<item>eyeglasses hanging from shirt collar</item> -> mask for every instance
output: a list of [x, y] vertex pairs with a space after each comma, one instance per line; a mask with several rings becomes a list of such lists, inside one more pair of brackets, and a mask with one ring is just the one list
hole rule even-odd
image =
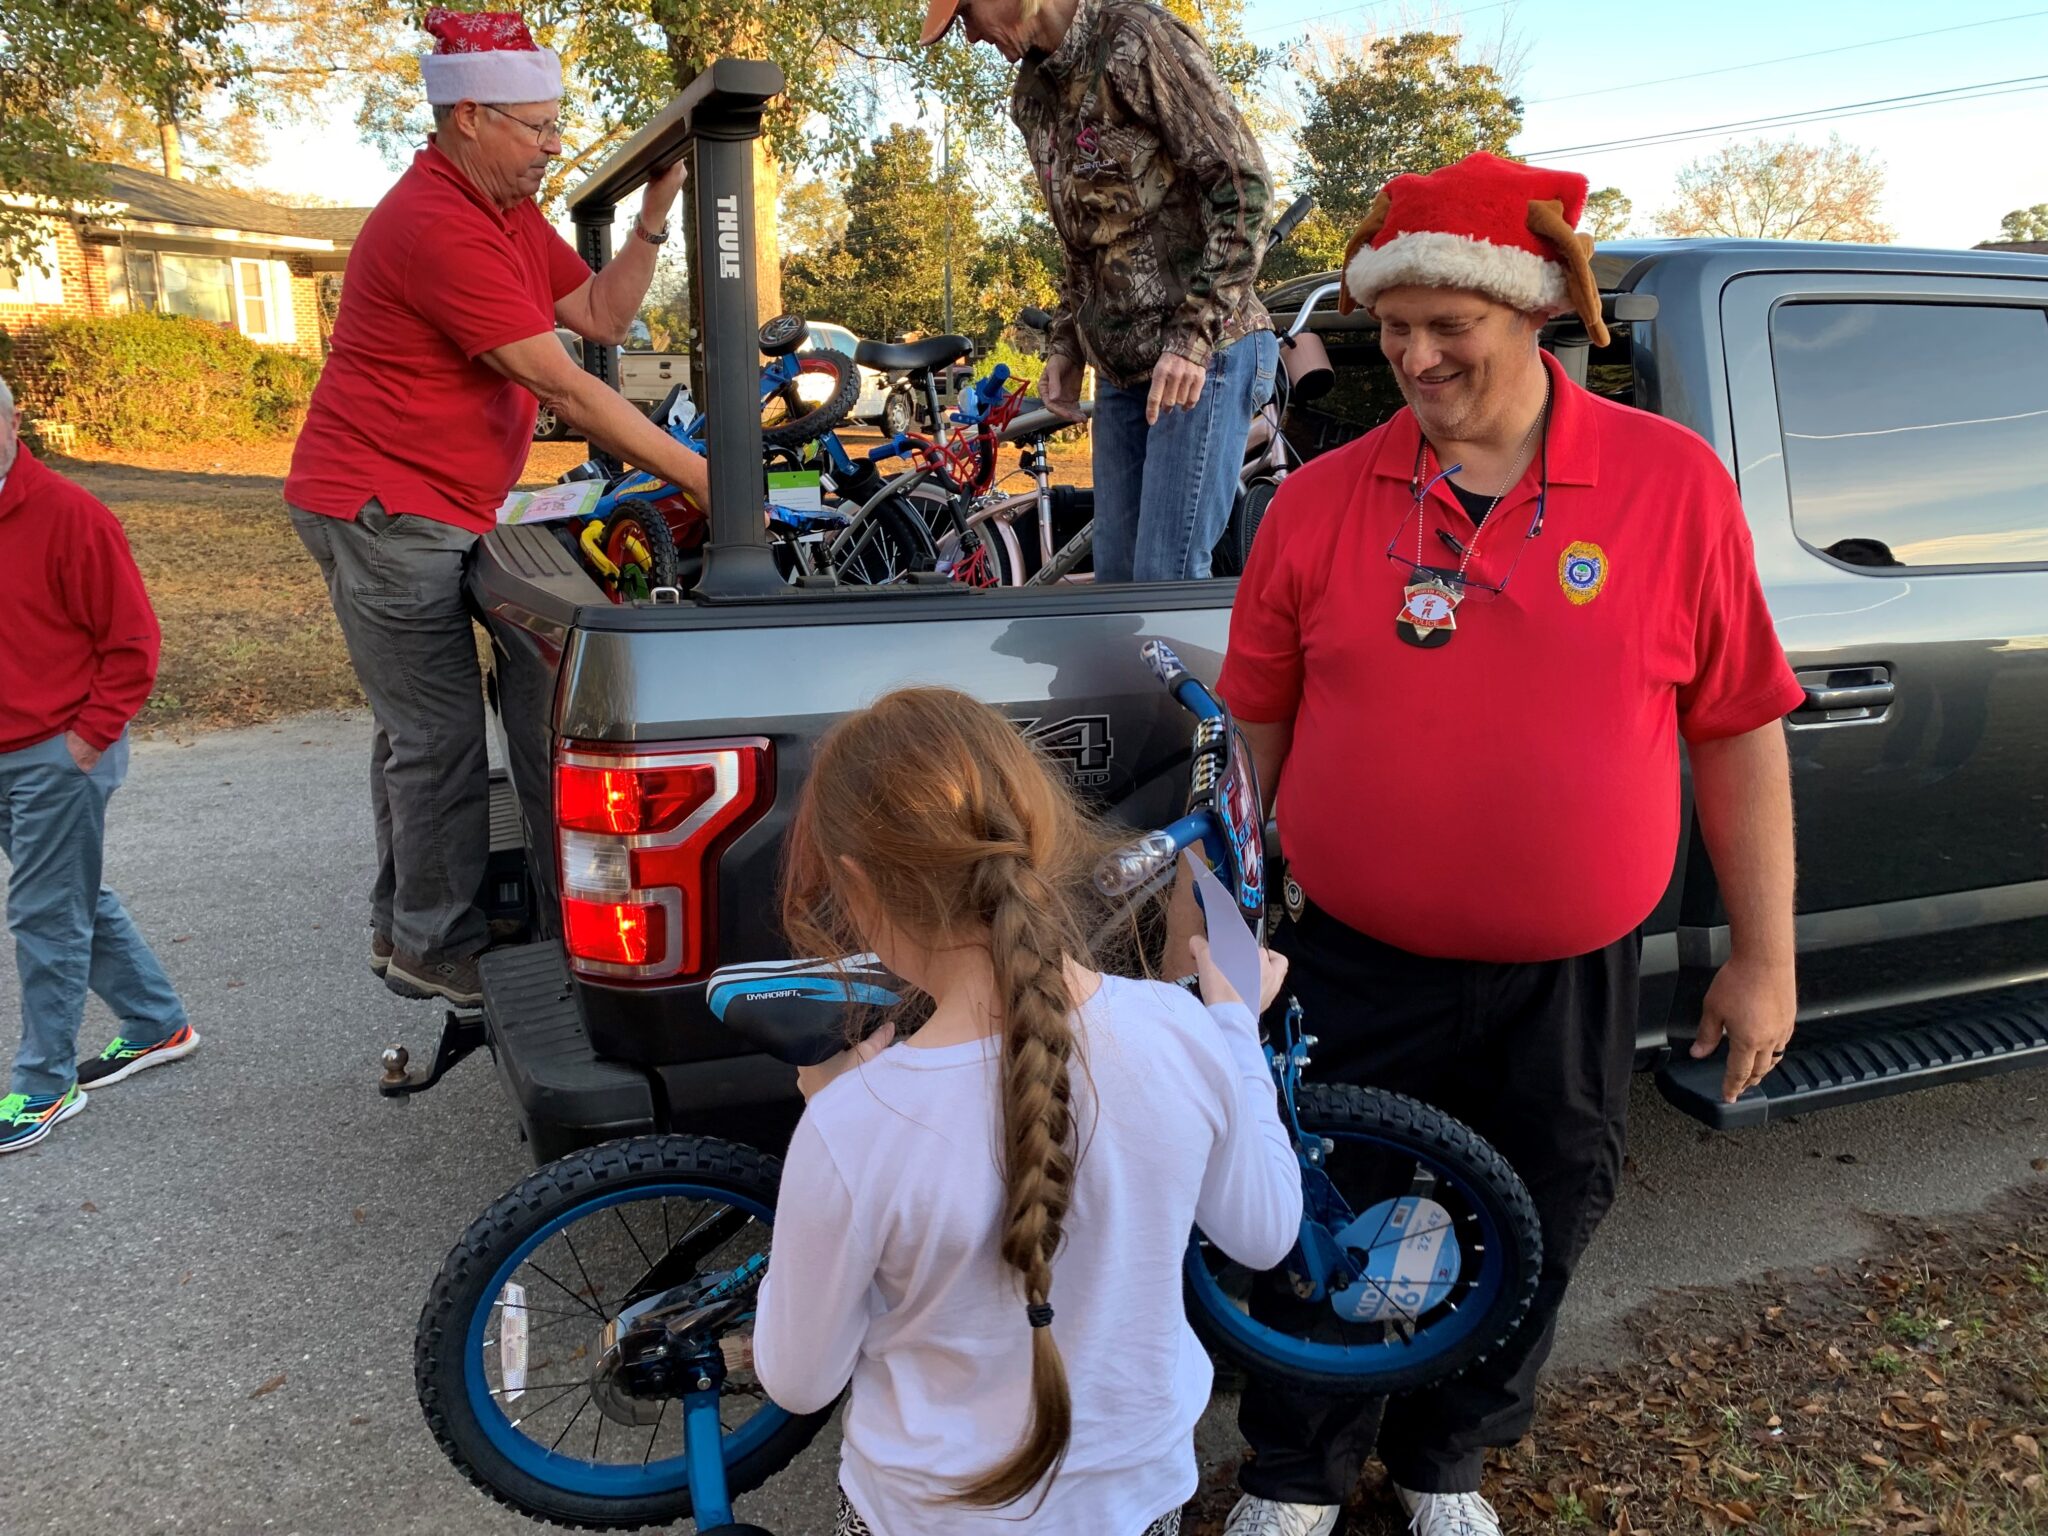
[[1419, 440], [1410, 482], [1411, 507], [1386, 548], [1386, 558], [1407, 574], [1408, 584], [1433, 583], [1448, 589], [1460, 601], [1487, 601], [1504, 593], [1529, 543], [1541, 533], [1546, 513], [1548, 486], [1548, 441], [1549, 409], [1547, 401], [1540, 429], [1539, 484], [1532, 517], [1522, 540], [1516, 545], [1506, 571], [1495, 581], [1486, 579], [1477, 544], [1497, 519], [1498, 503], [1467, 544], [1446, 528], [1435, 529], [1435, 539], [1448, 555], [1447, 562], [1416, 562], [1416, 534], [1428, 535], [1430, 495], [1440, 484], [1463, 471], [1462, 463], [1444, 468], [1425, 482], [1423, 475], [1428, 440]]

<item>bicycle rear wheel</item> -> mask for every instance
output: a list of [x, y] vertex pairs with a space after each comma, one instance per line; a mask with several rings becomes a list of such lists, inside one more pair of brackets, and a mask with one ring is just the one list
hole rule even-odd
[[1412, 1098], [1347, 1085], [1301, 1084], [1296, 1097], [1303, 1135], [1321, 1141], [1320, 1166], [1304, 1166], [1304, 1239], [1276, 1271], [1249, 1272], [1196, 1232], [1186, 1255], [1184, 1272], [1189, 1319], [1213, 1351], [1250, 1371], [1298, 1385], [1345, 1394], [1396, 1393], [1451, 1377], [1492, 1355], [1521, 1321], [1533, 1297], [1541, 1264], [1541, 1227], [1526, 1188], [1500, 1154], [1462, 1123]]

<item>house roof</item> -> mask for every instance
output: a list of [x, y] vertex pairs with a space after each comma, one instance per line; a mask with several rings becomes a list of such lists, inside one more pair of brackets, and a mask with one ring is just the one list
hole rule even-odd
[[2048, 253], [2048, 241], [1987, 241], [1979, 244], [1977, 249], [1998, 252], [2027, 253]]
[[208, 188], [128, 166], [106, 165], [101, 167], [109, 199], [124, 205], [127, 215], [144, 221], [330, 241], [343, 247], [353, 242], [371, 208], [295, 208], [236, 191]]

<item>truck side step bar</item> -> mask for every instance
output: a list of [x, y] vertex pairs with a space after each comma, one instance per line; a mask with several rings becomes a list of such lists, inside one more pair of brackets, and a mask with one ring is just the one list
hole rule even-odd
[[484, 1021], [499, 1073], [515, 1106], [537, 1163], [550, 1161], [582, 1146], [654, 1130], [656, 1122], [653, 1088], [646, 1073], [595, 1057], [579, 1012], [560, 943], [553, 941], [487, 951], [481, 962]]
[[1733, 1130], [1948, 1082], [1957, 1082], [2048, 1063], [2048, 985], [2036, 983], [1965, 998], [1934, 1001], [1801, 1028], [1779, 1068], [1732, 1106], [1719, 1097], [1726, 1053], [1697, 1062], [1679, 1050], [1658, 1073], [1658, 1087], [1672, 1105], [1716, 1129]]

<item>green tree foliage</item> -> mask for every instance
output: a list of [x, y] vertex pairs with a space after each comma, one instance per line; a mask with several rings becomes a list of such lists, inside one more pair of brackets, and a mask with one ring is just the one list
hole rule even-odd
[[[75, 110], [79, 96], [110, 82], [138, 101], [178, 100], [204, 88], [205, 82], [233, 57], [226, 0], [45, 0], [0, 0], [0, 188], [68, 210], [89, 199], [103, 185], [84, 155], [89, 143]], [[0, 204], [0, 263], [34, 262], [45, 231], [34, 211]]]
[[1633, 202], [1616, 187], [1607, 187], [1592, 191], [1589, 195], [1579, 228], [1597, 241], [1618, 239], [1626, 232], [1632, 214]]
[[852, 165], [844, 195], [850, 214], [844, 233], [821, 252], [792, 255], [783, 269], [784, 307], [840, 324], [867, 338], [890, 339], [910, 332], [936, 332], [943, 323], [944, 265], [943, 234], [949, 207], [952, 213], [957, 310], [965, 296], [966, 278], [983, 254], [980, 224], [960, 170], [949, 181], [935, 174], [932, 140], [920, 129], [895, 125]]
[[1521, 101], [1507, 91], [1499, 73], [1487, 64], [1462, 62], [1459, 37], [1434, 32], [1408, 32], [1336, 52], [1318, 65], [1307, 82], [1309, 100], [1299, 137], [1302, 189], [1313, 195], [1330, 224], [1349, 233], [1382, 187], [1396, 175], [1436, 170], [1476, 151], [1502, 152], [1521, 127]]
[[783, 185], [781, 197], [781, 243], [784, 250], [791, 253], [824, 251], [843, 236], [850, 216], [845, 201], [835, 183], [822, 177], [812, 177]]
[[2003, 217], [1998, 239], [2004, 241], [2026, 241], [2031, 242], [2048, 241], [2048, 203], [2041, 203], [2028, 208], [2016, 209]]

